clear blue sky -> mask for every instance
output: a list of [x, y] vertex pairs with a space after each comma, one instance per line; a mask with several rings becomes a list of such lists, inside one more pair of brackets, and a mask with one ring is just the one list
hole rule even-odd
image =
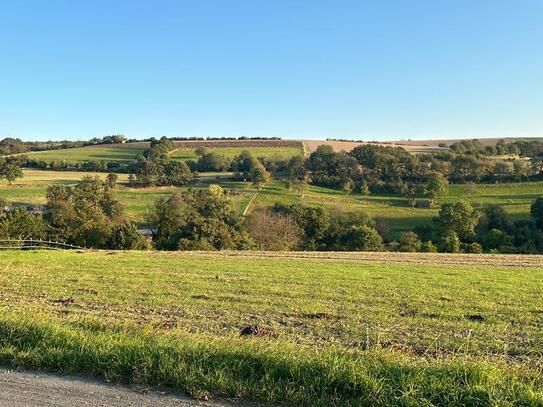
[[122, 1], [121, 0], [3, 1], [0, 7], [0, 138], [9, 136], [27, 139], [78, 139], [117, 133], [137, 138], [156, 136], [279, 136], [291, 138], [317, 138], [336, 137], [368, 139], [543, 136], [543, 0], [378, 0], [366, 1], [318, 0]]

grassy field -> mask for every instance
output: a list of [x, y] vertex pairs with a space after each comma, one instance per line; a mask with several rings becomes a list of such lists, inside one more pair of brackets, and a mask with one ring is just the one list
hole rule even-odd
[[288, 191], [283, 182], [277, 181], [267, 184], [255, 200], [254, 207], [264, 207], [279, 203], [289, 204], [298, 202], [313, 206], [322, 206], [336, 212], [353, 212], [362, 211], [375, 218], [381, 217], [388, 220], [393, 238], [402, 231], [411, 230], [417, 225], [431, 223], [433, 217], [438, 215], [440, 203], [452, 202], [462, 199], [471, 202], [476, 208], [486, 204], [494, 204], [501, 205], [515, 219], [528, 217], [531, 203], [539, 196], [543, 196], [543, 183], [496, 184], [486, 185], [451, 185], [449, 194], [445, 196], [432, 208], [412, 208], [406, 198], [396, 195], [377, 195], [363, 196], [359, 194], [346, 194], [340, 191], [316, 186], [310, 186], [304, 198], [300, 199], [294, 192]]
[[[134, 145], [100, 146], [92, 146], [77, 148], [44, 151], [28, 153], [29, 156], [48, 162], [63, 160], [70, 163], [75, 163], [85, 161], [117, 161], [124, 164], [129, 164], [134, 160], [135, 156], [144, 152], [147, 147], [142, 142]], [[303, 149], [301, 145], [298, 147], [220, 147], [209, 147], [208, 150], [223, 154], [231, 158], [237, 155], [244, 150], [248, 150], [256, 157], [262, 157], [283, 159], [287, 159], [296, 155], [303, 154]], [[171, 152], [171, 157], [176, 160], [185, 161], [191, 159], [196, 160], [197, 156], [194, 149], [184, 148], [180, 148]]]
[[203, 398], [222, 396], [298, 405], [422, 405], [541, 405], [543, 401], [543, 337], [541, 287], [543, 283], [543, 263], [535, 256], [471, 256], [388, 254], [328, 254], [268, 255], [260, 253], [25, 252], [2, 252], [0, 259], [0, 363], [68, 372], [83, 372], [118, 380], [173, 387]]
[[131, 146], [120, 145], [118, 146], [99, 146], [101, 147], [92, 146], [76, 148], [43, 151], [28, 153], [25, 155], [48, 162], [57, 161], [63, 161], [71, 163], [75, 163], [85, 161], [117, 161], [127, 165], [132, 162], [136, 155], [143, 153], [146, 147], [142, 146], [131, 147]]
[[[406, 198], [393, 195], [371, 195], [366, 197], [359, 194], [346, 194], [335, 190], [314, 186], [310, 186], [304, 198], [300, 199], [294, 191], [289, 191], [283, 181], [274, 181], [267, 184], [257, 196], [251, 208], [266, 207], [278, 203], [289, 204], [298, 202], [307, 205], [322, 206], [336, 212], [350, 212], [363, 211], [375, 218], [380, 217], [387, 219], [390, 225], [393, 238], [401, 231], [411, 229], [420, 224], [430, 223], [433, 216], [438, 215], [438, 207], [426, 209], [410, 207]], [[468, 200], [476, 206], [492, 203], [501, 205], [515, 218], [528, 217], [531, 203], [537, 197], [543, 195], [543, 183], [521, 183], [517, 184], [465, 185], [451, 185], [449, 195], [442, 198], [441, 202], [451, 202], [460, 199]], [[83, 176], [87, 175], [105, 177], [105, 173], [63, 172], [32, 170], [24, 170], [24, 177], [9, 185], [4, 181], [0, 181], [0, 196], [14, 203], [33, 204], [45, 204], [45, 190], [48, 184], [74, 184]], [[158, 197], [167, 196], [176, 191], [186, 190], [186, 186], [182, 188], [170, 187], [135, 189], [126, 187], [127, 174], [119, 174], [120, 186], [118, 190], [119, 199], [124, 205], [130, 218], [137, 221], [142, 221], [146, 212], [150, 210]], [[250, 183], [229, 181], [230, 174], [210, 174], [202, 174], [192, 187], [205, 188], [209, 183], [217, 183], [234, 191], [233, 199], [236, 209], [241, 213], [256, 191]]]
[[[0, 181], [0, 196], [15, 204], [29, 204], [40, 205], [46, 203], [46, 187], [52, 184], [75, 185], [83, 176], [98, 176], [103, 179], [108, 175], [105, 173], [61, 171], [24, 170], [24, 177], [17, 180], [11, 185], [6, 182]], [[145, 214], [151, 210], [157, 198], [168, 196], [176, 192], [187, 190], [188, 187], [165, 187], [143, 188], [130, 188], [125, 185], [128, 179], [128, 174], [119, 174], [119, 186], [117, 192], [119, 200], [123, 204], [130, 219], [140, 222], [144, 220]], [[194, 188], [205, 188], [211, 183], [218, 183], [237, 192], [232, 197], [236, 209], [241, 213], [254, 193], [254, 189], [249, 183], [233, 182], [229, 180], [230, 174], [221, 174], [209, 173], [201, 176], [190, 186]]]
[[[264, 157], [274, 159], [288, 159], [297, 155], [303, 155], [303, 149], [296, 147], [247, 147], [243, 148], [225, 147], [218, 147], [214, 148], [206, 148], [210, 151], [227, 156], [227, 157], [232, 158], [240, 154], [241, 150], [247, 150], [255, 157]], [[174, 151], [170, 154], [171, 158], [182, 161], [193, 160], [197, 160], [195, 149], [181, 148]]]

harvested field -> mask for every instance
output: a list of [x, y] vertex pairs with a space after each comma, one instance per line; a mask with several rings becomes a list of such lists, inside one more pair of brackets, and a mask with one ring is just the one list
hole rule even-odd
[[339, 253], [121, 252], [117, 251], [57, 252], [5, 251], [0, 258], [0, 364], [54, 370], [66, 373], [86, 373], [115, 381], [130, 381], [148, 386], [165, 385], [205, 399], [215, 396], [229, 397], [300, 406], [359, 406], [368, 403], [380, 406], [429, 405], [541, 405], [543, 401], [543, 339], [541, 286], [543, 282], [543, 265], [537, 256], [425, 255], [370, 253]]
[[350, 151], [356, 147], [360, 145], [368, 144], [372, 144], [395, 147], [401, 147], [412, 153], [423, 153], [439, 151], [445, 151], [449, 149], [436, 146], [415, 145], [407, 144], [401, 144], [392, 142], [388, 143], [377, 143], [355, 142], [341, 141], [311, 140], [307, 140], [303, 142], [311, 152], [316, 150], [318, 146], [323, 144], [332, 146], [335, 152], [344, 151]]
[[469, 265], [473, 264], [482, 265], [539, 268], [543, 268], [543, 255], [475, 254], [420, 253], [382, 252], [302, 252], [298, 251], [286, 252], [244, 251], [222, 251], [223, 255], [236, 257], [273, 258], [302, 259], [335, 260], [396, 263], [417, 264]]

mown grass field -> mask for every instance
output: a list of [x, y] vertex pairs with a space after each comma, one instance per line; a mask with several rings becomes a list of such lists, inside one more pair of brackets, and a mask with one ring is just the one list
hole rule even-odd
[[[72, 163], [87, 161], [115, 161], [125, 164], [129, 164], [134, 160], [135, 156], [144, 152], [147, 147], [144, 143], [137, 143], [133, 145], [128, 144], [124, 145], [110, 146], [90, 146], [78, 148], [42, 151], [29, 153], [27, 155], [46, 162], [61, 161]], [[303, 154], [303, 149], [301, 145], [298, 147], [269, 147], [265, 146], [259, 147], [205, 147], [210, 151], [225, 155], [232, 158], [244, 150], [250, 151], [256, 157], [261, 157], [281, 159], [287, 159], [293, 156]], [[179, 148], [171, 152], [170, 156], [174, 159], [180, 161], [195, 160], [198, 158], [193, 148]]]
[[[294, 191], [289, 190], [283, 181], [274, 181], [265, 185], [252, 204], [251, 209], [270, 206], [276, 203], [302, 203], [306, 205], [322, 206], [336, 212], [353, 212], [362, 211], [375, 218], [380, 217], [385, 218], [390, 224], [392, 236], [397, 237], [400, 231], [412, 229], [419, 224], [430, 223], [433, 216], [438, 214], [438, 206], [431, 208], [412, 208], [405, 197], [394, 195], [371, 195], [366, 197], [359, 194], [347, 194], [334, 190], [310, 185], [304, 198], [300, 199]], [[513, 184], [451, 185], [449, 194], [441, 199], [441, 203], [464, 199], [469, 201], [476, 207], [491, 203], [501, 205], [516, 219], [529, 216], [530, 205], [537, 197], [543, 195], [543, 183], [519, 183]], [[86, 175], [105, 177], [105, 173], [62, 172], [35, 170], [24, 170], [24, 177], [9, 185], [4, 181], [0, 181], [0, 196], [14, 203], [31, 204], [45, 204], [45, 191], [48, 184], [74, 184]], [[156, 199], [188, 188], [167, 187], [134, 189], [126, 187], [127, 174], [119, 174], [119, 184], [118, 195], [130, 218], [136, 221], [143, 221], [146, 213], [151, 210]], [[211, 183], [217, 183], [235, 192], [232, 196], [236, 209], [241, 213], [257, 190], [248, 182], [234, 182], [229, 179], [230, 174], [210, 173], [201, 175], [191, 187], [202, 188]]]
[[85, 161], [116, 161], [125, 164], [131, 163], [137, 154], [142, 154], [146, 148], [145, 146], [132, 146], [121, 145], [117, 146], [91, 146], [76, 148], [43, 151], [27, 153], [26, 155], [49, 163], [53, 161], [63, 161], [71, 163], [75, 163]]
[[543, 262], [537, 256], [466, 256], [407, 254], [339, 254], [313, 255], [309, 253], [282, 255], [255, 253], [61, 252], [8, 252], [0, 252], [0, 363], [68, 372], [84, 372], [117, 380], [172, 387], [205, 398], [215, 396], [240, 398], [296, 405], [424, 405], [541, 405], [543, 401], [543, 299]]
[[[255, 157], [263, 157], [280, 160], [287, 159], [297, 155], [303, 155], [303, 150], [301, 146], [299, 147], [246, 147], [242, 148], [234, 147], [205, 147], [210, 151], [232, 158], [240, 154], [241, 151], [245, 150], [250, 152]], [[195, 149], [184, 148], [180, 148], [173, 151], [169, 156], [173, 159], [181, 161], [194, 160], [196, 161], [198, 157], [196, 154]]]

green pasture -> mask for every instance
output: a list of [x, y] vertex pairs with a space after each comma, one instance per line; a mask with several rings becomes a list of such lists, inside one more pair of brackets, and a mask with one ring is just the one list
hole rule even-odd
[[[336, 190], [314, 186], [309, 187], [304, 198], [300, 198], [293, 190], [289, 190], [285, 182], [276, 180], [266, 184], [251, 206], [251, 210], [260, 207], [268, 207], [278, 203], [288, 204], [297, 203], [313, 206], [322, 206], [334, 212], [355, 212], [362, 211], [375, 218], [379, 217], [388, 220], [393, 238], [402, 231], [412, 229], [417, 225], [430, 223], [432, 218], [438, 214], [439, 203], [455, 201], [459, 199], [467, 200], [477, 207], [487, 204], [499, 204], [516, 219], [528, 217], [531, 204], [536, 197], [543, 195], [543, 183], [532, 183], [477, 185], [451, 185], [449, 194], [432, 208], [412, 208], [406, 198], [396, 195], [377, 195], [363, 196], [357, 193], [347, 194]], [[233, 182], [229, 173], [210, 173], [201, 175], [188, 187], [157, 187], [132, 189], [126, 186], [127, 174], [119, 174], [118, 195], [130, 218], [137, 221], [143, 221], [146, 213], [150, 210], [158, 197], [167, 196], [176, 191], [185, 190], [189, 187], [202, 188], [212, 183], [216, 183], [232, 191], [232, 196], [236, 209], [241, 213], [256, 191], [250, 182]], [[45, 204], [45, 190], [48, 184], [74, 184], [85, 175], [105, 177], [105, 173], [95, 173], [31, 170], [24, 170], [25, 176], [10, 185], [4, 181], [0, 181], [0, 197], [14, 203], [29, 204]]]
[[438, 256], [419, 255], [422, 263], [397, 264], [387, 263], [386, 252], [378, 262], [334, 259], [296, 258], [237, 256], [209, 253], [124, 252], [7, 252], [0, 255], [0, 364], [45, 369], [69, 373], [87, 373], [116, 381], [136, 382], [148, 386], [167, 386], [204, 398], [220, 396], [300, 406], [326, 406], [541, 405], [543, 401], [543, 339], [541, 287], [543, 283], [543, 268], [529, 268], [507, 265], [478, 266], [475, 254], [472, 264], [440, 264]]

